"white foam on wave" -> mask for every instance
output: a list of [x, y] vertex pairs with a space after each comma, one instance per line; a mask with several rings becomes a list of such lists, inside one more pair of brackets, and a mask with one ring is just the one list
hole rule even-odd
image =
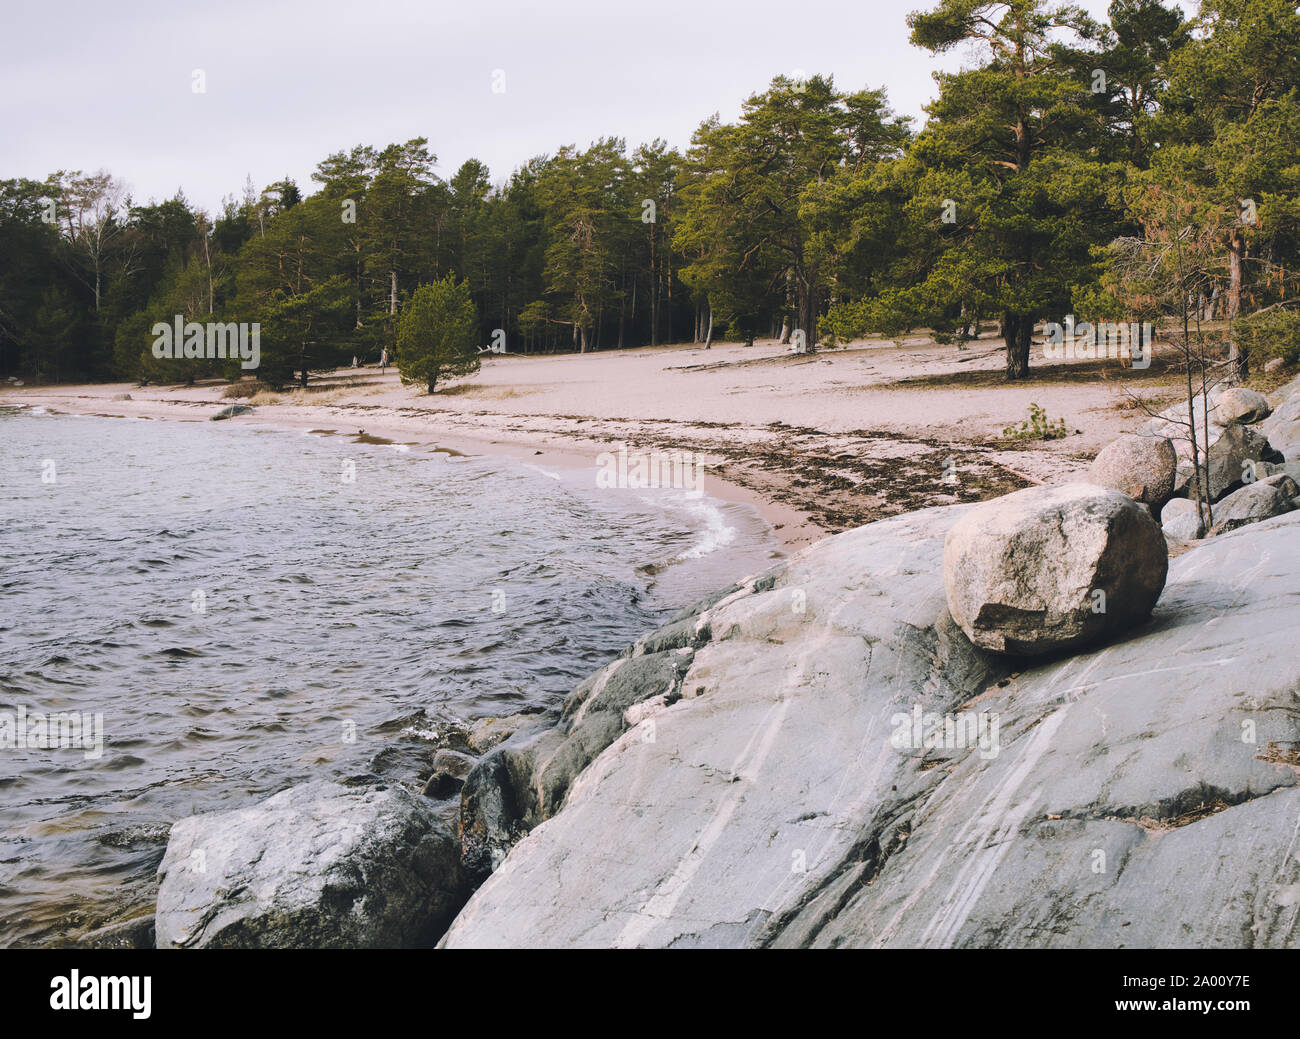
[[686, 515], [688, 529], [695, 539], [693, 545], [671, 558], [673, 563], [698, 559], [731, 545], [735, 540], [738, 532], [736, 526], [729, 523], [723, 502], [703, 496], [696, 492], [675, 493], [669, 492], [659, 496], [641, 496], [641, 500], [671, 513]]
[[698, 499], [686, 502], [686, 509], [702, 518], [704, 522], [699, 541], [692, 547], [679, 554], [678, 559], [697, 559], [728, 546], [735, 540], [737, 528], [727, 522], [727, 518], [719, 503], [709, 499]]

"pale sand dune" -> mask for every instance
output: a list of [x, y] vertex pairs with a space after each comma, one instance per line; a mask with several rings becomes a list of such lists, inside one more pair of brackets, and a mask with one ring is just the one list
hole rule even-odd
[[[1002, 341], [985, 338], [962, 350], [917, 337], [904, 343], [870, 342], [808, 356], [792, 356], [779, 343], [682, 345], [577, 355], [486, 356], [480, 373], [453, 382], [433, 396], [402, 386], [395, 371], [342, 369], [307, 392], [281, 392], [279, 404], [258, 407], [254, 416], [236, 419], [297, 428], [330, 428], [471, 451], [491, 451], [533, 457], [539, 452], [553, 465], [595, 465], [596, 454], [624, 441], [633, 449], [691, 450], [704, 455], [709, 465], [709, 492], [721, 497], [755, 501], [790, 548], [829, 532], [923, 505], [984, 498], [1030, 482], [1055, 482], [1081, 470], [1103, 445], [1146, 418], [1141, 408], [1125, 407], [1119, 380], [1143, 397], [1167, 402], [1178, 390], [1158, 361], [1148, 373], [1125, 372], [1112, 360], [1055, 365], [1033, 357], [1034, 379], [1018, 384], [1001, 383]], [[222, 383], [187, 388], [114, 385], [3, 388], [0, 402], [37, 404], [58, 410], [163, 419], [205, 420], [225, 403]], [[1031, 401], [1044, 407], [1050, 419], [1064, 418], [1071, 435], [1062, 441], [1001, 441], [1001, 429], [1025, 419]], [[110, 399], [130, 392], [131, 402]]]

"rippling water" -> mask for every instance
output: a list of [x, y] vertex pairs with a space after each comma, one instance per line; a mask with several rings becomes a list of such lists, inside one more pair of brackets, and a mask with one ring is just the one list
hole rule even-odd
[[592, 472], [551, 473], [521, 463], [226, 422], [159, 422], [47, 415], [0, 408], [0, 712], [103, 714], [103, 756], [80, 749], [0, 748], [0, 945], [60, 944], [149, 906], [169, 824], [193, 812], [233, 808], [307, 779], [371, 773], [395, 743], [420, 741], [447, 723], [550, 704], [673, 608], [766, 565], [775, 545], [752, 510], [674, 492], [596, 491]]

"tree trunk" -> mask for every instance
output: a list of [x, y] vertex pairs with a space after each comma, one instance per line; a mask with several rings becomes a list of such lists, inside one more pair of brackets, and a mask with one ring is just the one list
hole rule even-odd
[[652, 223], [650, 237], [650, 342], [652, 346], [658, 346], [658, 285], [657, 266], [656, 237]]
[[397, 272], [394, 270], [390, 272], [390, 314], [397, 314], [397, 305], [398, 283]]
[[1244, 241], [1239, 229], [1234, 228], [1230, 233], [1228, 249], [1229, 255], [1229, 279], [1226, 320], [1233, 321], [1239, 316], [1242, 291], [1242, 266], [1245, 250]]
[[705, 349], [711, 349], [711, 343], [713, 328], [713, 311], [710, 304], [708, 312], [708, 321], [707, 334], [705, 340]]
[[[625, 291], [620, 294], [619, 307], [619, 313], [617, 339], [617, 349], [623, 349], [625, 340], [626, 300], [626, 296]], [[624, 277], [623, 282], [624, 291], [626, 286], [626, 281]]]
[[1231, 380], [1238, 383], [1246, 381], [1249, 376], [1249, 351], [1247, 347], [1241, 344], [1235, 338], [1230, 342], [1229, 355], [1229, 375]]
[[810, 278], [806, 298], [806, 314], [804, 323], [806, 338], [806, 348], [808, 353], [815, 353], [818, 339], [817, 335], [819, 288], [815, 280]]
[[214, 290], [210, 252], [208, 239], [205, 233], [204, 238], [204, 245], [205, 257], [208, 273], [209, 301], [209, 315], [214, 314]]
[[[1230, 323], [1235, 321], [1240, 313], [1242, 290], [1242, 271], [1245, 254], [1245, 244], [1240, 230], [1235, 228], [1230, 232], [1229, 245], [1229, 268], [1230, 276], [1227, 303], [1227, 319]], [[1249, 376], [1248, 349], [1239, 343], [1233, 334], [1230, 346], [1229, 357], [1229, 378], [1236, 382], [1244, 382]]]
[[1003, 319], [1003, 327], [1006, 346], [1006, 377], [1009, 381], [1027, 378], [1028, 374], [1033, 320], [1031, 316], [1006, 312]]

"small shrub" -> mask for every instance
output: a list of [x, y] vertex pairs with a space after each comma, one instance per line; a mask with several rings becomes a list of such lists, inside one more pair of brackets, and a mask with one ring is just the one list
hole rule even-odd
[[1044, 409], [1031, 401], [1029, 414], [1029, 418], [1018, 426], [1006, 426], [1002, 432], [1004, 438], [1020, 440], [1036, 439], [1049, 440], [1065, 438], [1068, 434], [1063, 418], [1050, 422]]

